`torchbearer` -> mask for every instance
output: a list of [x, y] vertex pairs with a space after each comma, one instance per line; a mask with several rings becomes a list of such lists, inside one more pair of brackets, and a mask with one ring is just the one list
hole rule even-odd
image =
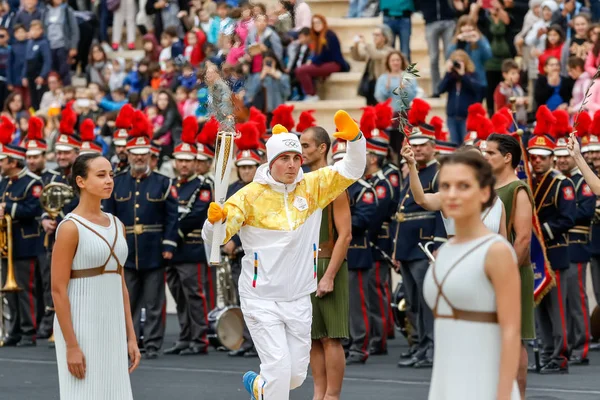
[[312, 310], [310, 294], [317, 289], [317, 263], [321, 210], [364, 174], [366, 160], [365, 141], [357, 125], [345, 111], [338, 111], [334, 118], [337, 129], [335, 136], [348, 141], [347, 154], [335, 165], [304, 174], [301, 170], [302, 150], [298, 137], [281, 126], [274, 126], [272, 136], [266, 143], [268, 163], [259, 167], [253, 182], [241, 189], [222, 205], [211, 203], [203, 230], [203, 239], [213, 241], [214, 224], [221, 223], [225, 226], [226, 235], [217, 244], [226, 243], [234, 234], [239, 233], [245, 255], [243, 259], [239, 287], [242, 311], [261, 361], [260, 375], [250, 371], [243, 376], [244, 385], [253, 399], [288, 400], [290, 390], [299, 387], [306, 377], [311, 345], [311, 330]]

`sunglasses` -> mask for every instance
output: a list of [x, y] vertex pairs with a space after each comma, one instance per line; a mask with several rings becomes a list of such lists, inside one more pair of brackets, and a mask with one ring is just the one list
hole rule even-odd
[[529, 156], [530, 160], [538, 160], [538, 159], [543, 161], [547, 160], [549, 156], [539, 155], [532, 155], [530, 154]]

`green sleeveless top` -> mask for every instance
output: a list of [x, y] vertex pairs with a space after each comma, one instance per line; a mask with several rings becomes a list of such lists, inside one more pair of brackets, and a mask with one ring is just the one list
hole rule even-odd
[[515, 236], [515, 232], [513, 228], [514, 217], [513, 212], [516, 200], [516, 193], [522, 189], [526, 191], [531, 201], [532, 206], [533, 208], [533, 196], [530, 187], [523, 181], [517, 180], [495, 190], [497, 194], [504, 204], [506, 217], [506, 222], [508, 241], [512, 244], [514, 244]]
[[331, 203], [322, 210], [322, 217], [321, 221], [319, 238], [320, 242], [319, 247], [319, 258], [330, 258], [332, 254], [333, 248], [338, 236], [334, 221], [333, 212], [333, 203]]

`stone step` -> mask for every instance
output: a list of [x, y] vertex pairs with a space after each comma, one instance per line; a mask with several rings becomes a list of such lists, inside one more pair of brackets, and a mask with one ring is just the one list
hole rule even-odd
[[305, 0], [310, 7], [311, 11], [313, 15], [318, 14], [325, 16], [326, 18], [346, 16], [348, 14], [349, 4], [349, 0]]
[[[318, 84], [318, 93], [321, 99], [326, 100], [338, 100], [349, 99], [357, 95], [357, 89], [361, 78], [363, 74], [362, 72], [350, 72], [346, 73], [333, 73], [325, 82]], [[418, 85], [428, 94], [430, 90], [431, 80], [428, 67], [427, 69], [419, 71]]]
[[[341, 109], [347, 111], [356, 121], [360, 121], [362, 113], [361, 108], [366, 105], [365, 99], [361, 97], [355, 96], [351, 98], [343, 100], [323, 100], [312, 102], [288, 102], [287, 104], [294, 105], [293, 115], [297, 123], [299, 115], [302, 111], [309, 110], [315, 110], [314, 115], [317, 124], [323, 127], [330, 133], [335, 132], [335, 126], [333, 121], [334, 113]], [[424, 99], [431, 104], [432, 108], [428, 116], [428, 120], [434, 116], [438, 116], [445, 120], [446, 114], [445, 110], [446, 102], [446, 97], [439, 98], [430, 98]]]

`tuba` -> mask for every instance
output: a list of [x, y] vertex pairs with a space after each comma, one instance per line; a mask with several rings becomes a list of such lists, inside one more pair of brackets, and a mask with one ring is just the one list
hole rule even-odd
[[[0, 254], [1, 258], [6, 259], [7, 268], [6, 279], [4, 285], [0, 291], [0, 347], [3, 347], [3, 339], [5, 335], [5, 311], [4, 309], [6, 293], [22, 291], [23, 289], [19, 287], [16, 281], [14, 273], [13, 254], [12, 217], [6, 213], [0, 221]], [[1, 263], [0, 265], [0, 271], [2, 268]]]
[[230, 350], [238, 350], [242, 345], [244, 341], [244, 330], [245, 324], [241, 308], [237, 305], [237, 301], [231, 269], [231, 265], [227, 256], [223, 256], [221, 264], [211, 266], [211, 268], [217, 268], [218, 294], [218, 300], [223, 303], [224, 307], [217, 307], [209, 313], [208, 317], [209, 323], [209, 332], [208, 337], [211, 344], [216, 348], [223, 346]]
[[[52, 182], [44, 187], [40, 196], [40, 202], [42, 207], [52, 220], [56, 220], [62, 211], [65, 205], [69, 203], [75, 197], [73, 189], [68, 184], [57, 182]], [[50, 236], [47, 232], [44, 238], [44, 247], [49, 250], [50, 247]], [[54, 342], [54, 334], [48, 339], [51, 346]], [[48, 311], [55, 311], [52, 309], [48, 309]]]

